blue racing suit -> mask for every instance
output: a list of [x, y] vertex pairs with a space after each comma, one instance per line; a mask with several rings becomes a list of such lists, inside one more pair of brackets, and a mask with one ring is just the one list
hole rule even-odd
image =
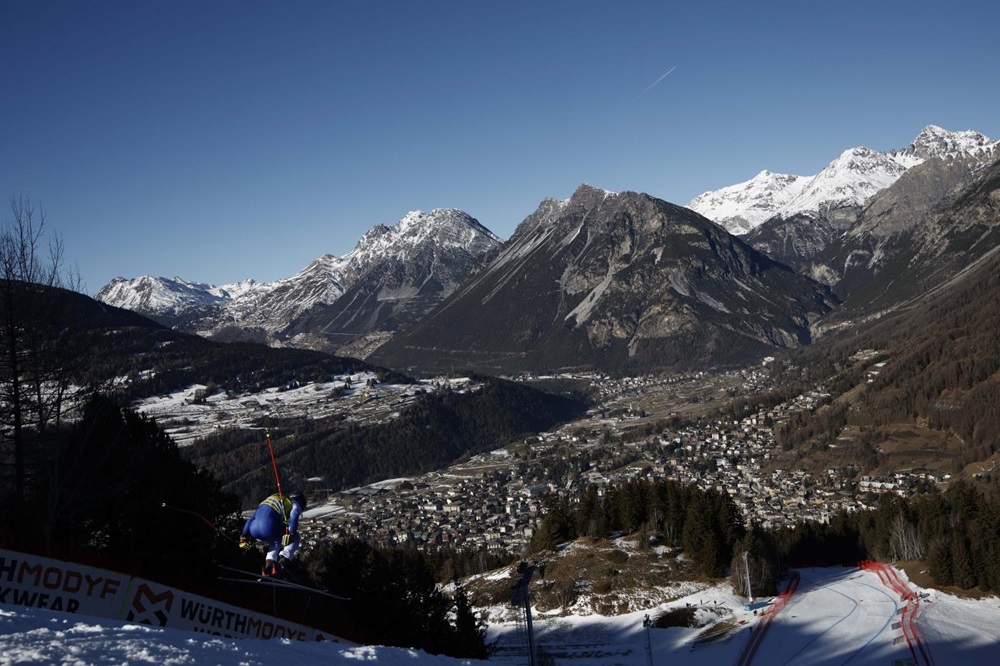
[[[242, 532], [242, 537], [249, 537], [269, 544], [266, 562], [277, 562], [279, 555], [291, 561], [299, 546], [300, 538], [297, 527], [302, 511], [300, 502], [275, 494], [263, 500], [254, 513], [246, 522]], [[291, 543], [283, 548], [281, 539], [287, 532], [292, 538]]]

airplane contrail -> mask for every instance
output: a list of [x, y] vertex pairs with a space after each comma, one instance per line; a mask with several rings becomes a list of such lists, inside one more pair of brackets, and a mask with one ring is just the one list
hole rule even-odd
[[651, 89], [659, 83], [677, 68], [676, 65], [662, 75], [655, 81], [651, 84], [644, 90], [640, 93], [640, 97]]

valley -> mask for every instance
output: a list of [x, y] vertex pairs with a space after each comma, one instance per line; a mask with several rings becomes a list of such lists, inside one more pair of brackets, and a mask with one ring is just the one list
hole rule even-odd
[[[739, 370], [642, 377], [613, 378], [593, 373], [556, 376], [521, 376], [516, 379], [538, 386], [587, 386], [594, 401], [586, 416], [428, 474], [393, 479], [342, 490], [331, 488], [330, 480], [302, 471], [314, 500], [303, 529], [310, 544], [359, 537], [384, 546], [452, 547], [517, 556], [526, 552], [552, 501], [576, 501], [591, 486], [601, 489], [637, 480], [671, 480], [729, 494], [745, 520], [772, 529], [804, 521], [827, 522], [839, 511], [853, 512], [873, 507], [883, 492], [905, 497], [924, 487], [945, 486], [952, 475], [938, 466], [932, 450], [922, 466], [905, 453], [913, 437], [902, 432], [883, 446], [883, 463], [875, 474], [859, 466], [848, 451], [849, 431], [826, 454], [803, 460], [801, 453], [782, 449], [774, 431], [795, 415], [808, 414], [839, 399], [858, 399], [859, 385], [840, 397], [824, 393], [821, 387], [776, 405], [725, 416], [733, 401], [752, 400], [772, 389], [773, 378], [765, 365]], [[264, 447], [267, 420], [327, 419], [364, 425], [391, 422], [422, 392], [478, 390], [476, 379], [440, 378], [409, 384], [379, 383], [371, 372], [337, 376], [331, 382], [269, 389], [256, 394], [203, 396], [204, 386], [140, 402], [137, 409], [156, 420], [182, 447], [198, 447], [198, 439], [224, 428], [257, 428]], [[296, 444], [278, 438], [274, 443], [279, 461], [283, 450]]]
[[650, 666], [654, 664], [994, 665], [1000, 652], [1000, 107], [998, 3], [950, 3], [929, 9], [906, 3], [466, 3], [12, 2], [0, 22], [8, 91], [0, 176], [9, 199], [0, 234], [0, 530], [0, 663], [335, 663]]

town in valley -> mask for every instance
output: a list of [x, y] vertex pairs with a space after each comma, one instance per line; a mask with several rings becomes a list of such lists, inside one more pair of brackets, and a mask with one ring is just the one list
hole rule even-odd
[[[634, 479], [669, 480], [728, 492], [748, 523], [754, 521], [769, 529], [805, 521], [827, 522], [837, 512], [870, 509], [884, 492], [905, 496], [930, 485], [947, 483], [951, 475], [944, 469], [919, 467], [869, 476], [853, 465], [823, 467], [797, 465], [775, 440], [775, 427], [796, 412], [815, 410], [831, 397], [819, 387], [784, 403], [737, 419], [714, 415], [730, 400], [768, 390], [767, 358], [762, 365], [738, 370], [615, 378], [590, 373], [516, 379], [544, 385], [548, 382], [587, 384], [596, 398], [586, 417], [421, 476], [386, 480], [357, 488], [336, 490], [323, 477], [308, 480], [313, 502], [302, 529], [307, 543], [358, 537], [383, 545], [444, 546], [517, 555], [525, 552], [550, 500], [563, 496], [573, 503], [592, 484], [600, 493], [604, 487]], [[372, 372], [334, 377], [330, 383], [280, 387], [253, 394], [206, 394], [204, 387], [146, 400], [137, 408], [155, 419], [182, 446], [197, 446], [197, 439], [220, 428], [243, 427], [265, 415], [296, 418], [338, 417], [366, 424], [391, 421], [420, 393], [439, 390], [476, 391], [476, 382], [467, 378], [438, 378], [410, 384], [380, 383]], [[869, 350], [858, 353], [857, 359], [870, 362], [878, 353]], [[870, 375], [885, 365], [884, 361], [870, 364]]]

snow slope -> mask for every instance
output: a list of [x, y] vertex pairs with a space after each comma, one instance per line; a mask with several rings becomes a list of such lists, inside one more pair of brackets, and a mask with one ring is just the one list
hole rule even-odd
[[777, 174], [764, 169], [751, 180], [704, 193], [689, 202], [687, 207], [725, 226], [733, 234], [745, 234], [775, 215], [776, 211], [784, 208], [807, 188], [814, 177], [783, 174]]
[[[287, 662], [337, 664], [377, 663], [391, 665], [427, 666], [482, 663], [437, 656], [403, 648], [346, 646], [342, 644], [223, 639], [204, 635], [4, 605], [0, 607], [0, 664], [29, 663], [60, 664], [130, 663], [255, 665]], [[645, 666], [651, 663], [690, 664], [710, 666], [735, 664], [762, 615], [743, 610], [742, 602], [725, 583], [648, 610], [616, 617], [563, 617], [538, 614], [532, 619], [540, 652], [553, 657], [556, 663], [578, 666]], [[800, 569], [801, 578], [793, 597], [774, 618], [753, 659], [754, 665], [808, 664], [849, 665], [909, 663], [913, 655], [895, 625], [902, 602], [874, 573], [853, 568]], [[927, 648], [927, 662], [921, 655], [916, 663], [978, 665], [1000, 661], [1000, 599], [967, 600], [934, 591], [924, 592], [910, 585], [921, 597], [918, 624]], [[498, 654], [488, 662], [508, 666], [527, 663], [514, 623], [498, 622], [490, 626], [488, 640], [498, 640]], [[694, 607], [706, 626], [699, 628], [645, 629], [642, 622], [672, 608]], [[706, 638], [709, 632], [727, 627], [714, 641]]]
[[211, 664], [241, 666], [262, 666], [281, 663], [314, 664], [358, 664], [362, 661], [389, 665], [449, 666], [470, 662], [399, 648], [354, 646], [348, 647], [334, 643], [311, 643], [283, 640], [234, 640], [182, 631], [77, 616], [45, 610], [0, 606], [0, 664], [165, 664]]
[[765, 170], [750, 180], [699, 195], [685, 205], [716, 222], [735, 234], [745, 234], [776, 215], [786, 219], [803, 214], [814, 215], [833, 210], [862, 205], [873, 195], [890, 186], [907, 170], [931, 158], [947, 158], [961, 155], [974, 157], [985, 165], [995, 160], [1000, 150], [1000, 143], [972, 130], [953, 132], [934, 125], [927, 125], [905, 149], [882, 152], [859, 146], [846, 150], [819, 173], [813, 176], [777, 174]]

